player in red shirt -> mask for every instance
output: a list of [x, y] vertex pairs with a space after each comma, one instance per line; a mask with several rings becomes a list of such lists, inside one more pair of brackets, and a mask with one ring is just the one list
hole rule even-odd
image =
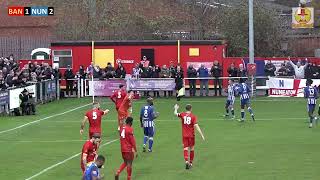
[[120, 127], [124, 124], [124, 120], [126, 120], [126, 118], [130, 116], [132, 111], [132, 100], [134, 96], [134, 94], [132, 90], [129, 90], [128, 93], [121, 104], [118, 111], [118, 126], [119, 124], [118, 131]]
[[98, 145], [100, 142], [101, 138], [99, 133], [94, 133], [91, 139], [85, 142], [82, 149], [80, 165], [83, 173], [85, 172], [85, 168], [87, 164], [88, 163], [94, 161], [97, 156]]
[[124, 85], [120, 84], [122, 85], [119, 85], [119, 89], [115, 91], [114, 92], [112, 96], [111, 95], [110, 100], [114, 102], [116, 106], [116, 108], [117, 112], [120, 106], [127, 94], [125, 89]]
[[98, 102], [94, 102], [93, 105], [93, 109], [89, 111], [85, 114], [84, 118], [81, 124], [80, 134], [82, 135], [83, 134], [86, 121], [89, 121], [89, 136], [90, 140], [93, 134], [93, 133], [97, 133], [102, 134], [101, 131], [101, 122], [102, 116], [108, 113], [110, 111], [107, 109], [104, 111], [102, 111], [98, 108], [100, 108], [100, 104]]
[[132, 164], [135, 156], [136, 158], [137, 156], [137, 151], [135, 138], [133, 134], [133, 129], [132, 127], [133, 119], [132, 117], [128, 117], [126, 120], [126, 125], [122, 126], [120, 130], [120, 139], [122, 156], [124, 161], [121, 165], [117, 171], [115, 176], [115, 180], [119, 180], [119, 176], [122, 171], [127, 167], [127, 180], [131, 180], [132, 168]]
[[[176, 104], [174, 107], [174, 114], [181, 119], [182, 125], [182, 132], [184, 151], [184, 157], [186, 164], [186, 169], [190, 169], [192, 167], [192, 163], [194, 158], [195, 135], [194, 128], [195, 127], [201, 136], [203, 140], [205, 140], [204, 136], [198, 124], [197, 123], [197, 118], [196, 116], [192, 114], [192, 107], [190, 104], [186, 105], [186, 112], [178, 113], [179, 106]], [[188, 151], [190, 150], [190, 161], [189, 158]]]

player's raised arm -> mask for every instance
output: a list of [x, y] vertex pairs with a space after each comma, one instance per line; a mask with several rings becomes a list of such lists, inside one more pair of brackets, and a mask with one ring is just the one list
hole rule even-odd
[[177, 104], [175, 104], [174, 107], [174, 114], [175, 116], [179, 116], [178, 109], [179, 109], [179, 105]]
[[203, 134], [199, 125], [197, 124], [194, 125], [201, 136], [204, 141], [205, 139], [205, 138]]
[[81, 124], [80, 131], [81, 136], [83, 133], [86, 121], [88, 121], [88, 117], [86, 116], [84, 116], [84, 118]]

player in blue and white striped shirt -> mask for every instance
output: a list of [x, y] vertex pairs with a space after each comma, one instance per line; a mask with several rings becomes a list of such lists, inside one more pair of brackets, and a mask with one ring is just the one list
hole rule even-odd
[[226, 111], [225, 117], [230, 117], [230, 112], [231, 110], [232, 119], [236, 118], [235, 117], [234, 112], [235, 93], [235, 87], [234, 82], [231, 78], [228, 82], [229, 86], [228, 84], [227, 94], [227, 98], [225, 107]]
[[242, 78], [240, 79], [240, 83], [237, 85], [236, 90], [240, 97], [241, 107], [241, 117], [240, 122], [244, 122], [245, 112], [245, 108], [246, 106], [251, 116], [253, 121], [255, 121], [253, 110], [252, 110], [250, 101], [250, 97], [249, 93], [252, 91], [248, 88], [250, 87], [245, 83], [246, 79]]
[[141, 126], [144, 130], [143, 150], [143, 152], [146, 152], [146, 145], [147, 141], [149, 141], [149, 145], [148, 152], [152, 152], [153, 140], [154, 135], [155, 131], [155, 126], [154, 119], [156, 119], [158, 117], [159, 113], [157, 112], [155, 112], [153, 105], [153, 100], [150, 96], [147, 100], [147, 105], [143, 106], [141, 109], [140, 116], [140, 120]]
[[306, 83], [306, 87], [304, 89], [304, 96], [307, 100], [307, 108], [310, 121], [309, 128], [312, 128], [313, 124], [314, 116], [314, 112], [317, 102], [316, 103], [318, 96], [318, 92], [317, 88], [312, 86], [313, 81], [311, 79], [307, 79]]
[[102, 167], [105, 162], [105, 157], [101, 155], [99, 155], [95, 161], [87, 164], [86, 169], [83, 176], [82, 180], [101, 180], [103, 177], [100, 173], [99, 169], [102, 168]]

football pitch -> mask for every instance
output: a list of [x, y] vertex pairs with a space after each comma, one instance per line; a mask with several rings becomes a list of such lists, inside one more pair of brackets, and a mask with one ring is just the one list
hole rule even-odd
[[[182, 147], [181, 128], [181, 123], [173, 114], [173, 106], [176, 102], [175, 99], [167, 99], [163, 98], [155, 99], [155, 109], [161, 113], [156, 122], [156, 130], [153, 153], [142, 153], [143, 136], [139, 121], [139, 110], [145, 103], [145, 99], [137, 100], [133, 104], [134, 129], [139, 153], [139, 157], [134, 161], [132, 178], [139, 180], [285, 180], [315, 180], [320, 179], [319, 165], [320, 161], [320, 127], [308, 128], [305, 99], [299, 98], [268, 98], [262, 97], [252, 100], [252, 105], [256, 118], [256, 122], [252, 122], [247, 114], [246, 123], [240, 123], [235, 120], [223, 119], [225, 98], [203, 98], [183, 99], [179, 103], [181, 112], [187, 103], [193, 104], [193, 113], [198, 116], [198, 122], [204, 133], [206, 140], [202, 141], [197, 133], [194, 165], [191, 170], [185, 170]], [[91, 98], [66, 99], [38, 106], [36, 116], [11, 117], [0, 117], [0, 179], [25, 180], [79, 180], [81, 176], [80, 161], [80, 151], [87, 137], [87, 126], [84, 137], [79, 135], [80, 123], [85, 113], [90, 107]], [[122, 161], [117, 130], [117, 115], [113, 103], [107, 98], [100, 98], [103, 109], [107, 108], [111, 110], [109, 114], [103, 117], [103, 141], [99, 153], [107, 157], [105, 167], [102, 171], [106, 180], [112, 180], [114, 173]], [[235, 109], [237, 119], [240, 115], [239, 99], [237, 99]], [[126, 171], [122, 172], [120, 179], [126, 179]]]

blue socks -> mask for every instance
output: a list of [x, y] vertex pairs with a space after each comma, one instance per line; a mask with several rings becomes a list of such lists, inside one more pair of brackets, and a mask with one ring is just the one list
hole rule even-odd
[[148, 140], [148, 136], [144, 136], [143, 144], [146, 145], [146, 144]]
[[149, 140], [149, 151], [152, 151], [153, 141], [153, 137], [150, 137]]

